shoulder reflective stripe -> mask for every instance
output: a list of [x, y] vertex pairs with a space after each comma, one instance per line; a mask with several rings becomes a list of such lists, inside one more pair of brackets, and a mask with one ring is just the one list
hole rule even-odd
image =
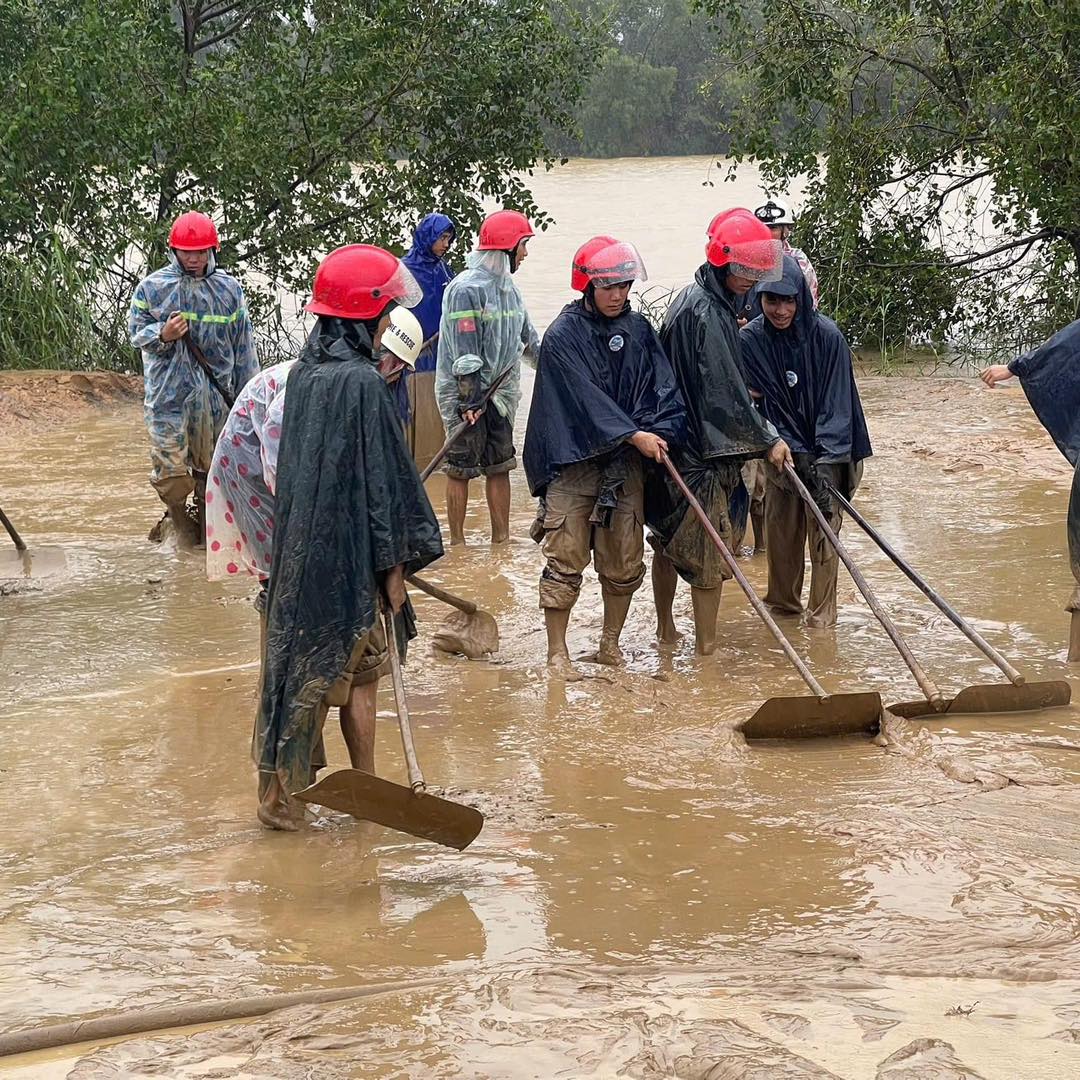
[[148, 310], [150, 306], [148, 302], [137, 297], [133, 297], [132, 304], [135, 307], [141, 310]]

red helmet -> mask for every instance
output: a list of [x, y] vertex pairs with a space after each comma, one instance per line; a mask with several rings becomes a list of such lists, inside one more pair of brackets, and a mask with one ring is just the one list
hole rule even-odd
[[178, 217], [171, 228], [169, 236], [169, 248], [187, 251], [197, 251], [220, 248], [217, 229], [209, 216], [198, 212], [186, 212]]
[[354, 319], [368, 319], [378, 317], [392, 300], [406, 307], [414, 307], [422, 298], [422, 291], [410, 272], [396, 256], [381, 248], [362, 244], [352, 244], [333, 250], [320, 262], [314, 277], [312, 301], [305, 306], [305, 310], [314, 314]]
[[584, 293], [590, 282], [599, 286], [620, 284], [637, 280], [647, 280], [647, 275], [643, 261], [635, 246], [626, 242], [621, 242], [610, 236], [599, 236], [591, 239], [579, 248], [572, 261], [571, 288]]
[[493, 250], [512, 251], [521, 240], [534, 235], [534, 231], [526, 216], [514, 210], [501, 210], [486, 217], [481, 224], [476, 250]]
[[733, 273], [758, 281], [778, 281], [782, 275], [783, 242], [773, 238], [769, 228], [750, 211], [743, 208], [735, 208], [718, 214], [710, 223], [707, 234], [706, 256], [709, 263], [717, 267], [730, 266]]

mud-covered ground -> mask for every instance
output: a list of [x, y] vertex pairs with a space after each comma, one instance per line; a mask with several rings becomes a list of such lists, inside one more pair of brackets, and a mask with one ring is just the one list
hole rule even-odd
[[[638, 594], [625, 635], [627, 670], [571, 685], [547, 679], [535, 585], [541, 560], [526, 534], [533, 511], [517, 473], [511, 546], [492, 552], [476, 505], [468, 544], [432, 568], [430, 579], [473, 597], [498, 617], [504, 645], [495, 661], [471, 663], [431, 653], [430, 639], [445, 611], [426, 597], [415, 598], [423, 626], [406, 669], [421, 761], [431, 782], [477, 804], [489, 817], [477, 843], [461, 854], [332, 816], [302, 835], [266, 834], [254, 821], [254, 775], [248, 759], [258, 632], [248, 590], [206, 582], [198, 559], [144, 541], [157, 514], [137, 405], [0, 428], [0, 501], [32, 544], [65, 547], [69, 572], [0, 600], [0, 782], [0, 1031], [85, 1016], [302, 989], [416, 980], [416, 989], [196, 1031], [178, 1031], [0, 1062], [6, 1076], [353, 1077], [1019, 1078], [1080, 1076], [1080, 948], [1078, 933], [1080, 730], [1076, 710], [892, 724], [885, 738], [747, 747], [731, 728], [768, 696], [801, 694], [801, 684], [737, 590], [725, 595], [718, 655], [698, 660], [688, 639], [671, 655], [656, 649], [648, 591]], [[1066, 678], [1064, 603], [1072, 587], [1063, 543], [1069, 469], [1030, 415], [1019, 389], [986, 391], [966, 380], [862, 379], [874, 450], [858, 500], [862, 509], [1030, 678]], [[829, 689], [880, 689], [887, 701], [918, 697], [914, 682], [844, 575], [839, 627], [823, 633], [788, 624], [794, 642]], [[1000, 677], [848, 524], [843, 533], [924, 664], [947, 692]], [[599, 587], [589, 579], [571, 629], [571, 651], [584, 655], [600, 633]], [[380, 701], [379, 771], [404, 777], [388, 690]], [[761, 557], [742, 563], [753, 583], [765, 586]], [[689, 595], [679, 592], [679, 623], [690, 630]], [[330, 734], [331, 763], [346, 763], [339, 736]]]

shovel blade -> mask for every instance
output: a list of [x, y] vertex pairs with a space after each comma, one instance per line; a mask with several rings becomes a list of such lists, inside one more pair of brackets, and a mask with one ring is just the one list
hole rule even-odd
[[498, 651], [500, 643], [498, 625], [494, 617], [488, 612], [479, 609], [469, 615], [459, 610], [452, 612], [444, 621], [434, 635], [433, 644], [442, 651], [454, 654], [462, 654], [471, 659], [481, 659]]
[[810, 696], [774, 698], [767, 700], [739, 729], [747, 740], [833, 737], [857, 734], [873, 735], [878, 731], [883, 708], [880, 696], [876, 691], [830, 695], [824, 701]]
[[961, 690], [953, 699], [947, 700], [945, 709], [939, 713], [927, 700], [904, 702], [889, 706], [889, 711], [906, 718], [960, 714], [1025, 712], [1069, 705], [1071, 698], [1071, 686], [1062, 679], [1042, 682], [1029, 683], [1018, 687], [1009, 683], [974, 685]]
[[474, 840], [483, 827], [484, 817], [475, 809], [425, 792], [415, 793], [409, 788], [359, 770], [343, 769], [330, 774], [315, 784], [294, 794], [302, 801], [341, 811], [361, 820], [366, 820], [461, 851]]
[[38, 547], [20, 552], [13, 548], [4, 548], [0, 553], [0, 579], [37, 578], [62, 572], [66, 567], [66, 557], [63, 549], [58, 547]]

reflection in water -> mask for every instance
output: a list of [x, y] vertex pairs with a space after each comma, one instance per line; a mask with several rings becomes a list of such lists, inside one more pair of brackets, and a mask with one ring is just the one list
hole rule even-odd
[[[638, 596], [626, 627], [627, 671], [571, 685], [547, 682], [536, 582], [540, 553], [525, 539], [493, 554], [484, 541], [482, 507], [469, 518], [470, 542], [433, 567], [432, 580], [472, 597], [499, 618], [504, 649], [497, 661], [470, 663], [430, 653], [430, 634], [444, 613], [430, 598], [415, 598], [423, 629], [407, 668], [418, 750], [428, 778], [477, 803], [489, 819], [477, 842], [461, 855], [334, 816], [302, 836], [265, 834], [254, 822], [254, 775], [248, 759], [258, 632], [248, 592], [205, 580], [199, 558], [156, 549], [141, 539], [156, 513], [138, 412], [130, 409], [6, 446], [4, 500], [28, 538], [68, 549], [71, 573], [38, 592], [0, 598], [0, 728], [8, 750], [0, 766], [7, 811], [0, 819], [0, 1012], [5, 1030], [93, 1012], [437, 973], [441, 987], [178, 1038], [141, 1039], [88, 1056], [71, 1076], [104, 1076], [152, 1065], [167, 1075], [354, 1076], [918, 1076], [952, 1075], [1077, 1075], [1077, 914], [1080, 735], [1075, 711], [898, 725], [885, 746], [865, 740], [746, 748], [730, 729], [765, 697], [804, 690], [737, 590], [724, 590], [721, 647], [712, 658], [656, 650], [648, 593]], [[1018, 394], [944, 380], [866, 379], [861, 387], [876, 449], [858, 499], [863, 510], [1029, 677], [1062, 677], [1069, 577], [1062, 532], [1068, 477]], [[828, 688], [879, 688], [888, 700], [915, 696], [910, 676], [845, 578], [835, 632], [791, 628], [793, 642]], [[844, 537], [923, 662], [948, 692], [999, 676], [848, 524]], [[552, 315], [564, 293], [560, 267], [584, 224], [631, 235], [664, 274], [665, 234], [636, 207], [605, 200], [605, 215], [590, 216], [591, 164], [564, 191], [552, 177], [549, 206], [567, 208], [567, 229], [538, 238], [522, 285]], [[692, 269], [696, 231], [723, 188], [674, 215], [681, 236], [672, 284]], [[587, 652], [600, 631], [599, 585], [590, 577], [571, 626], [571, 653]], [[404, 779], [389, 689], [377, 746], [380, 772]], [[662, 188], [699, 165], [636, 164]], [[533, 512], [519, 480], [512, 517], [515, 536], [524, 537]], [[68, 1075], [55, 1056], [24, 1075]], [[764, 561], [743, 561], [754, 585], [764, 587]], [[949, 1007], [978, 1001], [970, 1019], [944, 1016]], [[689, 628], [689, 594], [680, 591], [675, 614]], [[335, 733], [328, 748], [335, 766], [347, 761]]]

